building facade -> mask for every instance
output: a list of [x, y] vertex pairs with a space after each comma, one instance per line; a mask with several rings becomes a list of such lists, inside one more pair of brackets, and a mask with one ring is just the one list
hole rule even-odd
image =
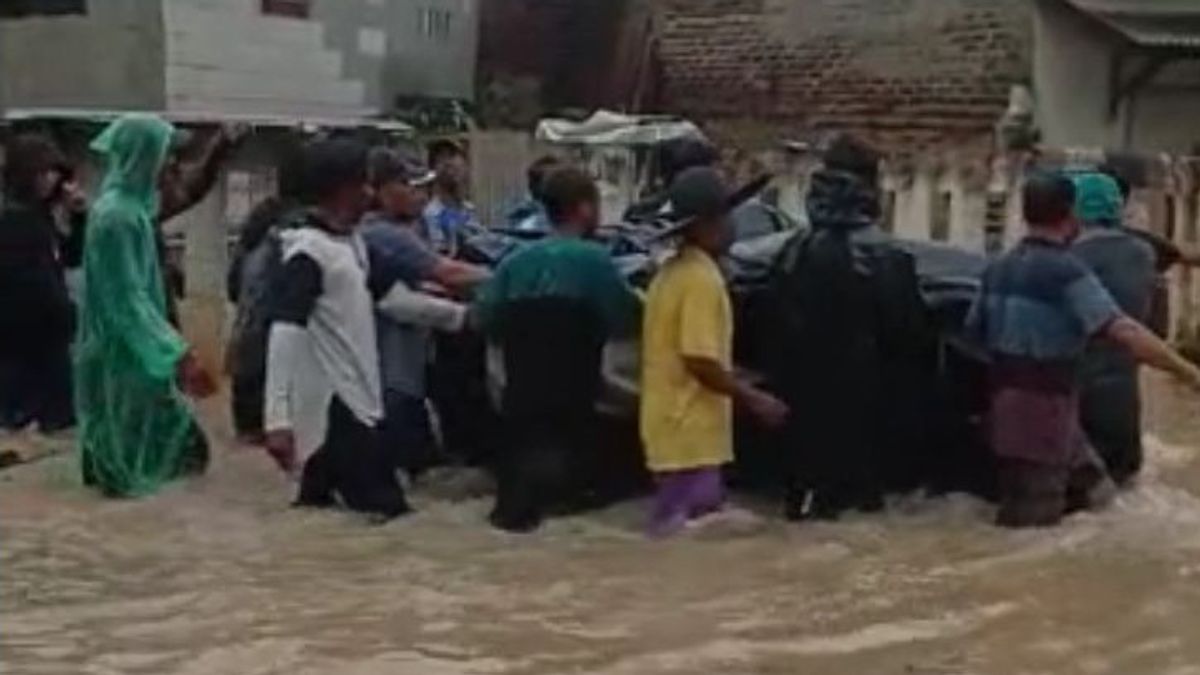
[[1039, 119], [1046, 143], [1055, 146], [1092, 146], [1148, 153], [1197, 154], [1200, 149], [1200, 129], [1193, 123], [1200, 108], [1200, 3], [1183, 0], [1037, 0], [1034, 28], [1035, 41], [1033, 72], [1037, 88]]
[[347, 118], [381, 115], [393, 108], [397, 97], [472, 99], [478, 34], [477, 0], [14, 0], [0, 3], [0, 109], [144, 109], [183, 114]]

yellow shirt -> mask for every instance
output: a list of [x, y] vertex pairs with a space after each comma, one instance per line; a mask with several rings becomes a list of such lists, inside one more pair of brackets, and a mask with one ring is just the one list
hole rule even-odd
[[650, 286], [644, 313], [640, 426], [649, 469], [656, 472], [674, 471], [718, 466], [732, 461], [733, 412], [731, 399], [702, 386], [685, 368], [683, 358], [687, 356], [714, 359], [728, 368], [732, 366], [733, 317], [728, 292], [718, 267], [708, 254], [688, 246], [666, 264]]

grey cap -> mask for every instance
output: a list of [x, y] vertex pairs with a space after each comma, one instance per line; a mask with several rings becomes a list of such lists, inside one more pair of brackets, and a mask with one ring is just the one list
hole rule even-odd
[[430, 184], [436, 177], [436, 173], [429, 169], [427, 165], [414, 155], [398, 150], [386, 148], [379, 148], [372, 151], [369, 160], [369, 172], [371, 184], [377, 187], [396, 181], [400, 181], [409, 186], [422, 186]]

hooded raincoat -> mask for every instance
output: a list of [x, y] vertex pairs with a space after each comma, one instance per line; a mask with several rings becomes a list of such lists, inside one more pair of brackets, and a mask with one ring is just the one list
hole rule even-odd
[[924, 362], [932, 353], [932, 336], [919, 294], [914, 259], [894, 246], [878, 224], [880, 213], [878, 193], [870, 181], [845, 171], [825, 169], [815, 174], [806, 204], [813, 231], [799, 233], [781, 252], [772, 281], [771, 359], [768, 368], [773, 387], [797, 412], [787, 428], [784, 454], [789, 464], [788, 517], [834, 517], [845, 509], [880, 507], [885, 490], [912, 490], [927, 461], [923, 425], [929, 367]]
[[129, 115], [117, 120], [93, 141], [91, 148], [105, 159], [105, 173], [98, 198], [90, 211], [83, 261], [83, 279], [75, 369], [77, 386], [76, 402], [84, 480], [112, 496], [133, 497], [145, 495], [189, 470], [204, 467], [204, 440], [176, 383], [176, 369], [188, 346], [167, 320], [165, 293], [155, 244], [154, 221], [158, 208], [157, 178], [167, 158], [174, 131], [171, 125], [153, 116]]

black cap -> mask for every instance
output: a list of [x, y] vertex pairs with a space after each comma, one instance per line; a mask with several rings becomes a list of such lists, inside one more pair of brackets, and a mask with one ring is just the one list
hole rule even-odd
[[724, 216], [762, 191], [771, 180], [771, 175], [763, 175], [737, 190], [732, 189], [716, 169], [709, 167], [694, 167], [684, 171], [673, 182], [668, 191], [668, 202], [659, 218], [669, 224], [663, 236], [677, 233], [699, 220]]

